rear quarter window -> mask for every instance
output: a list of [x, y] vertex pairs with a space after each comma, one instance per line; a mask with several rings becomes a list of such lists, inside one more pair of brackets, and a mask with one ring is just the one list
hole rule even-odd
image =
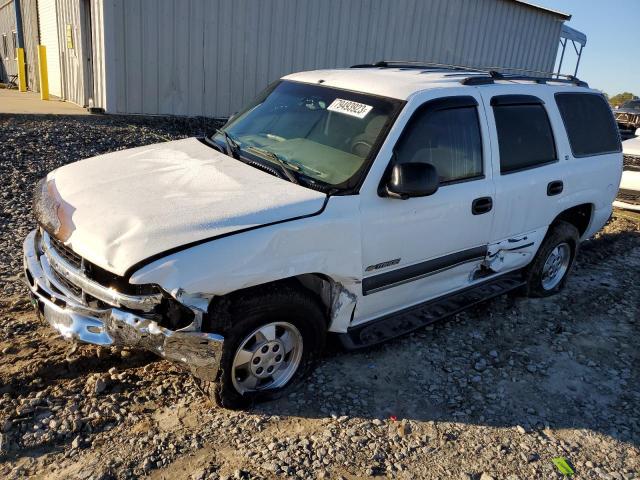
[[591, 93], [556, 93], [555, 97], [569, 140], [572, 151], [574, 157], [584, 157], [621, 152], [621, 145], [619, 133], [611, 110], [607, 102], [602, 95]]

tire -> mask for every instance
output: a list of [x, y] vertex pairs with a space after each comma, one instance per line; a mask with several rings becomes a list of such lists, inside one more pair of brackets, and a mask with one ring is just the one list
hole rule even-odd
[[[530, 297], [546, 297], [557, 293], [563, 289], [573, 265], [579, 246], [579, 233], [575, 226], [562, 220], [551, 226], [534, 259], [524, 273], [527, 283], [525, 288], [526, 294]], [[560, 257], [564, 258], [565, 252], [569, 256], [566, 260], [566, 266], [564, 261], [557, 261]], [[548, 274], [555, 270], [557, 274], [551, 278]], [[554, 260], [559, 264], [557, 269], [553, 266]], [[547, 268], [547, 261], [551, 262]]]
[[[311, 372], [324, 348], [327, 328], [326, 318], [318, 301], [309, 293], [295, 285], [285, 284], [278, 284], [264, 288], [251, 289], [238, 295], [234, 295], [228, 307], [228, 318], [224, 336], [223, 350], [217, 380], [203, 385], [211, 399], [216, 405], [231, 409], [245, 408], [256, 402], [278, 398]], [[256, 359], [264, 363], [264, 368], [275, 367], [274, 376], [280, 372], [281, 385], [273, 381], [271, 387], [267, 379], [259, 379], [267, 385], [258, 385], [254, 391], [240, 391], [243, 385], [240, 378], [246, 383], [256, 379], [256, 367], [261, 368], [262, 363], [257, 365], [253, 363]], [[301, 341], [291, 343], [302, 346], [296, 368], [289, 372], [285, 369], [285, 364], [293, 365], [295, 358], [295, 348], [285, 354], [280, 363], [276, 363], [278, 352], [270, 350], [279, 348], [286, 348], [281, 340], [286, 337], [284, 333]], [[243, 353], [254, 350], [252, 360], [239, 369], [235, 365], [236, 355], [240, 356], [240, 346], [246, 346], [247, 337], [251, 338], [251, 348], [243, 349]], [[270, 342], [267, 338], [255, 333], [261, 329], [275, 324], [276, 335], [283, 336]], [[264, 355], [258, 353], [264, 348], [269, 352]], [[266, 363], [267, 355], [271, 355], [270, 363]], [[295, 336], [297, 331], [301, 338]]]

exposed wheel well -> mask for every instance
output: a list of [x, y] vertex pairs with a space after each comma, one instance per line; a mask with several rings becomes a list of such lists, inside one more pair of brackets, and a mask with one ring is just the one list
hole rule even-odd
[[590, 223], [593, 211], [593, 204], [582, 204], [570, 208], [562, 212], [556, 217], [552, 223], [555, 223], [559, 221], [564, 221], [573, 225], [576, 227], [581, 237], [585, 234]]
[[328, 325], [331, 319], [332, 311], [334, 306], [333, 299], [337, 292], [336, 288], [339, 284], [329, 277], [323, 274], [315, 273], [309, 273], [270, 282], [235, 291], [223, 296], [214, 297], [209, 306], [209, 310], [204, 323], [204, 328], [208, 331], [224, 331], [228, 326], [226, 320], [228, 317], [227, 312], [229, 303], [235, 300], [239, 297], [261, 293], [265, 290], [276, 289], [285, 285], [300, 289], [311, 294], [323, 308]]

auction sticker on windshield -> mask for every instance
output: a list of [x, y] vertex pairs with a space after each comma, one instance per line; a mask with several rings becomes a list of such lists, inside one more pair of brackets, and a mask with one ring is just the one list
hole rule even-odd
[[352, 116], [362, 119], [372, 110], [372, 106], [356, 102], [338, 98], [336, 98], [327, 108], [327, 110], [336, 112], [341, 113]]

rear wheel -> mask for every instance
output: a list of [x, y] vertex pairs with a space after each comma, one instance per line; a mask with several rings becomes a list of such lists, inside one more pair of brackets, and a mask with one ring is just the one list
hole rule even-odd
[[532, 297], [545, 297], [559, 292], [564, 286], [575, 259], [579, 243], [579, 233], [575, 226], [569, 223], [561, 221], [552, 225], [536, 256], [526, 271], [527, 287], [527, 294]]
[[254, 402], [278, 397], [311, 371], [324, 347], [326, 332], [326, 321], [321, 307], [313, 296], [303, 290], [290, 285], [279, 285], [262, 289], [253, 289], [234, 298], [229, 308], [229, 326], [226, 331], [218, 379], [208, 385], [208, 391], [213, 401], [220, 406], [233, 409], [246, 407]]

